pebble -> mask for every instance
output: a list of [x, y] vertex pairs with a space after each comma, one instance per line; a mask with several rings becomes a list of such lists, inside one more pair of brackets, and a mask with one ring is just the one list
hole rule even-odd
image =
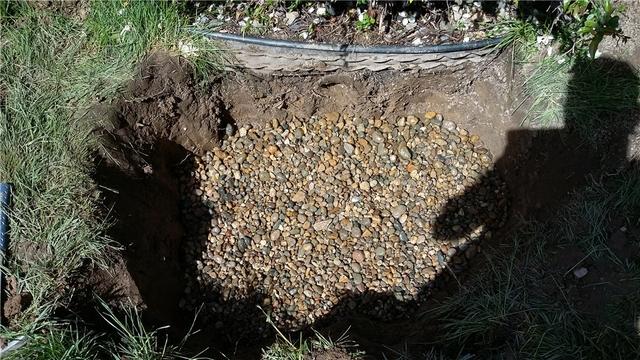
[[573, 272], [574, 276], [578, 279], [580, 279], [584, 277], [588, 274], [588, 270], [584, 267], [579, 267], [581, 268], [576, 268]]
[[292, 201], [295, 202], [302, 202], [305, 200], [306, 194], [304, 191], [297, 191], [292, 198]]
[[363, 252], [360, 250], [354, 250], [352, 254], [352, 259], [357, 262], [362, 262], [365, 260], [365, 256]]
[[[454, 122], [434, 112], [427, 112], [423, 118], [411, 115], [390, 119], [365, 119], [334, 112], [304, 122], [296, 120], [286, 122], [273, 119], [260, 127], [231, 128], [220, 147], [195, 159], [194, 164], [182, 170], [180, 182], [184, 219], [188, 238], [198, 238], [204, 228], [208, 240], [201, 245], [189, 243], [188, 262], [197, 264], [198, 274], [186, 278], [188, 289], [219, 289], [209, 301], [216, 309], [259, 293], [266, 295], [262, 305], [272, 314], [274, 322], [284, 330], [298, 329], [325, 315], [350, 292], [385, 292], [404, 301], [415, 300], [421, 289], [447, 265], [456, 271], [475, 255], [483, 232], [473, 235], [473, 244], [467, 244], [465, 239], [452, 241], [434, 236], [432, 227], [445, 204], [491, 168], [491, 158], [478, 136], [459, 129]], [[462, 211], [446, 221], [452, 233], [464, 232], [465, 215], [488, 229], [497, 225], [504, 211], [504, 185], [496, 179], [494, 189], [483, 189], [461, 206]], [[386, 305], [380, 302], [379, 315], [386, 316]], [[197, 306], [194, 301], [185, 301], [184, 307]]]
[[397, 150], [400, 157], [406, 160], [411, 160], [412, 156], [411, 152], [403, 141], [398, 146]]
[[446, 120], [442, 122], [442, 128], [450, 132], [454, 132], [456, 129], [456, 125], [454, 122], [447, 120]]
[[397, 205], [391, 209], [391, 215], [395, 218], [399, 218], [406, 213], [407, 209], [408, 208], [404, 205]]

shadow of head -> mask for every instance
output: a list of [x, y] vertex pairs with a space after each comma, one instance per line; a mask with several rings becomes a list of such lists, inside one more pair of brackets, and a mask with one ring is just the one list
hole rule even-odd
[[[502, 225], [507, 215], [506, 196], [514, 210], [525, 216], [533, 208], [537, 209], [553, 207], [563, 195], [582, 183], [587, 176], [596, 176], [604, 172], [617, 170], [627, 164], [629, 138], [640, 116], [638, 101], [640, 80], [636, 69], [627, 63], [609, 58], [595, 59], [579, 59], [556, 69], [563, 70], [565, 74], [553, 74], [535, 81], [551, 81], [555, 84], [540, 84], [542, 89], [555, 89], [559, 92], [549, 98], [561, 105], [560, 118], [556, 124], [540, 123], [535, 130], [523, 129], [508, 131], [507, 144], [502, 156], [495, 161], [493, 169], [483, 175], [456, 197], [449, 199], [437, 218], [433, 228], [434, 237], [441, 240], [456, 241], [460, 239], [475, 240], [485, 232]], [[553, 125], [560, 128], [545, 129], [544, 125]]]

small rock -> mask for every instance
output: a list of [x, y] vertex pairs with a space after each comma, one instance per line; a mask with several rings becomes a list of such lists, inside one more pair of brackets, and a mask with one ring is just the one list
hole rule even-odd
[[344, 143], [343, 146], [343, 148], [346, 154], [350, 156], [352, 155], [355, 149], [355, 148], [352, 144], [346, 143]]
[[391, 209], [391, 215], [395, 218], [400, 218], [402, 215], [406, 213], [407, 209], [408, 208], [404, 205], [398, 205]]
[[398, 149], [398, 155], [402, 158], [406, 160], [411, 160], [412, 156], [411, 152], [403, 141], [398, 146], [397, 151]]
[[328, 113], [325, 115], [325, 119], [330, 123], [335, 123], [339, 120], [340, 116], [341, 115], [337, 112], [330, 112], [332, 113]]
[[360, 263], [364, 261], [365, 257], [364, 254], [365, 253], [360, 250], [356, 250], [352, 252], [352, 259], [355, 261]]
[[291, 11], [293, 12], [287, 12], [286, 15], [287, 25], [292, 25], [299, 16], [299, 13], [295, 11]]
[[233, 125], [231, 124], [226, 124], [225, 129], [225, 134], [229, 137], [233, 136], [235, 131]]
[[442, 127], [445, 129], [450, 132], [452, 132], [456, 130], [456, 125], [454, 122], [447, 120], [442, 122]]
[[466, 258], [469, 259], [473, 258], [475, 255], [477, 251], [477, 247], [474, 245], [470, 245], [465, 251], [464, 253]]
[[314, 230], [319, 231], [323, 231], [327, 230], [330, 224], [331, 224], [331, 220], [329, 218], [328, 220], [324, 220], [316, 222], [313, 226]]
[[305, 192], [301, 190], [297, 192], [296, 192], [291, 199], [294, 202], [298, 202], [296, 203], [302, 202], [305, 200], [306, 196], [306, 192]]
[[574, 276], [578, 279], [580, 279], [584, 277], [588, 274], [588, 270], [584, 267], [582, 267], [575, 269], [573, 272]]
[[376, 143], [382, 143], [384, 142], [384, 138], [382, 134], [378, 131], [373, 131], [371, 134], [371, 139]]
[[363, 282], [362, 275], [359, 273], [354, 273], [353, 276], [353, 281], [355, 285], [358, 285], [362, 283]]

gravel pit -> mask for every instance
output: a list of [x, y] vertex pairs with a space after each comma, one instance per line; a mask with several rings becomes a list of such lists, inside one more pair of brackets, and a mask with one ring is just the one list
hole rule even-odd
[[[187, 289], [199, 289], [216, 315], [216, 328], [229, 326], [243, 309], [228, 305], [251, 298], [270, 314], [277, 325], [287, 330], [300, 329], [327, 315], [340, 303], [364, 293], [390, 294], [364, 311], [377, 318], [388, 319], [403, 311], [401, 305], [423, 301], [441, 272], [460, 272], [478, 251], [481, 238], [502, 220], [505, 188], [492, 172], [492, 157], [479, 138], [432, 111], [421, 116], [407, 116], [391, 120], [383, 118], [361, 118], [347, 114], [334, 113], [281, 123], [275, 119], [260, 126], [226, 127], [226, 136], [220, 146], [191, 161], [179, 171], [182, 212], [186, 230], [186, 262], [196, 264], [196, 272], [186, 274]], [[452, 234], [470, 234], [459, 238], [448, 237], [446, 231], [435, 231], [434, 226], [448, 201], [460, 195], [486, 174], [491, 174], [483, 182], [487, 187], [464, 199], [467, 204], [458, 204], [459, 212], [447, 219]], [[197, 308], [202, 300], [186, 295], [179, 304], [184, 308]]]
[[[506, 213], [504, 186], [494, 170], [489, 149], [499, 154], [505, 114], [495, 96], [493, 73], [458, 72], [433, 74], [379, 73], [336, 74], [301, 77], [259, 77], [244, 72], [196, 85], [180, 60], [160, 54], [147, 58], [119, 101], [96, 109], [90, 117], [102, 125], [98, 129], [102, 144], [96, 179], [103, 190], [106, 209], [116, 220], [110, 234], [123, 248], [112, 270], [92, 276], [98, 293], [115, 302], [127, 301], [139, 305], [150, 328], [171, 325], [167, 330], [177, 342], [194, 326], [202, 331], [190, 338], [190, 346], [237, 354], [237, 343], [248, 340], [254, 345], [242, 350], [248, 359], [257, 357], [263, 344], [271, 343], [273, 333], [259, 305], [284, 332], [312, 327], [339, 336], [350, 325], [361, 343], [379, 333], [386, 338], [370, 342], [371, 347], [401, 333], [382, 324], [412, 321], [422, 302], [426, 307], [434, 288], [446, 288], [467, 273], [469, 259], [481, 250], [482, 241], [499, 227]], [[478, 104], [460, 98], [468, 77], [476, 79], [470, 89], [479, 97]], [[194, 313], [199, 313], [196, 324], [192, 324]]]

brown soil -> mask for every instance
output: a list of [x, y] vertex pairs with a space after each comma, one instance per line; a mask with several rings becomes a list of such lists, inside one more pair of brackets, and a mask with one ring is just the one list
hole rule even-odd
[[89, 13], [90, 6], [88, 0], [29, 0], [30, 5], [40, 9], [43, 9], [60, 13], [66, 16], [77, 18], [81, 20], [85, 19]]
[[[3, 296], [3, 303], [1, 316], [5, 319], [9, 320], [9, 326], [13, 325], [11, 322], [25, 309], [31, 304], [31, 295], [20, 291], [17, 281], [13, 276], [6, 279], [5, 288]], [[2, 322], [6, 327], [7, 323]]]
[[[163, 54], [154, 54], [143, 63], [136, 78], [118, 102], [94, 108], [91, 117], [103, 119], [96, 129], [105, 144], [98, 164], [97, 178], [112, 216], [117, 220], [110, 234], [124, 246], [122, 258], [117, 258], [111, 271], [97, 271], [91, 278], [98, 288], [120, 301], [127, 298], [146, 307], [145, 315], [150, 324], [158, 326], [171, 324], [176, 337], [181, 336], [191, 323], [194, 314], [180, 310], [183, 294], [200, 297], [199, 289], [185, 288], [184, 273], [195, 274], [195, 264], [185, 263], [185, 222], [180, 215], [179, 186], [175, 171], [189, 165], [191, 154], [199, 154], [214, 147], [221, 140], [225, 127], [251, 124], [258, 127], [274, 118], [284, 122], [337, 112], [369, 117], [395, 118], [410, 115], [424, 116], [426, 111], [436, 111], [473, 133], [478, 134], [497, 160], [495, 168], [508, 183], [513, 208], [512, 221], [516, 216], [548, 212], [558, 206], [569, 191], [587, 182], [585, 174], [599, 175], [623, 165], [620, 149], [613, 148], [614, 160], [603, 166], [598, 152], [585, 151], [569, 130], [534, 131], [522, 129], [512, 105], [519, 103], [516, 90], [510, 88], [511, 66], [503, 56], [473, 67], [436, 72], [339, 73], [321, 76], [261, 76], [238, 72], [214, 79], [204, 88], [193, 83], [187, 67], [179, 60]], [[365, 349], [378, 353], [387, 345], [401, 344], [404, 339], [423, 336], [431, 330], [428, 324], [415, 323], [414, 313], [403, 312], [397, 321], [382, 323], [363, 314], [362, 307], [375, 306], [383, 299], [389, 300], [392, 294], [365, 294], [355, 299], [347, 299], [329, 316], [313, 325], [328, 334], [340, 334], [350, 325], [353, 338]], [[215, 314], [206, 314], [197, 325], [204, 330], [190, 344], [195, 348], [210, 346], [230, 356], [255, 358], [258, 354], [266, 328], [255, 328], [253, 334], [216, 326]], [[257, 298], [227, 305], [230, 311], [240, 310], [247, 318], [237, 318], [237, 324], [263, 319], [255, 309]], [[497, 245], [515, 223], [511, 221], [503, 231], [493, 235]], [[620, 142], [627, 129], [621, 129], [612, 146], [626, 145], [626, 141]], [[446, 275], [436, 282], [441, 285], [454, 283]], [[470, 263], [478, 271], [482, 265], [477, 259]], [[460, 273], [456, 278], [463, 282], [466, 276]]]
[[330, 350], [316, 351], [306, 357], [306, 359], [311, 360], [351, 360], [352, 356], [347, 352], [343, 350], [337, 349], [332, 349]]

